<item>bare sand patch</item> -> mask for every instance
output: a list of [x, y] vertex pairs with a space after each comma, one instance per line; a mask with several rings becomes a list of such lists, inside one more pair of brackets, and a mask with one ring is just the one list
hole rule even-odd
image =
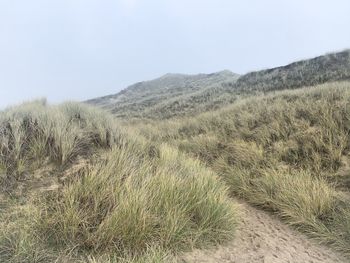
[[281, 222], [276, 218], [265, 212], [252, 207], [239, 201], [242, 213], [241, 221], [237, 229], [235, 240], [227, 245], [218, 247], [210, 250], [195, 250], [189, 253], [184, 254], [181, 258], [182, 261], [188, 263], [246, 263], [342, 263], [349, 262], [328, 248], [321, 246], [310, 240], [302, 234], [297, 232]]

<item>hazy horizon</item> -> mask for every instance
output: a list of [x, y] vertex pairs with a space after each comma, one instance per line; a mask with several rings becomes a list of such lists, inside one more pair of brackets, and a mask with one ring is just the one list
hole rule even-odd
[[215, 1], [153, 0], [148, 1], [140, 0], [75, 0], [32, 1], [2, 0], [0, 6], [0, 108], [35, 98], [45, 97], [51, 102], [60, 102], [66, 100], [83, 100], [115, 93], [136, 82], [156, 78], [167, 73], [181, 73], [186, 74], [211, 73], [227, 69], [240, 74], [255, 70], [280, 66], [296, 61], [350, 48], [350, 36], [346, 33], [350, 24], [350, 2], [344, 0], [326, 1], [296, 1], [285, 3], [275, 0], [262, 1], [254, 0], [239, 2], [224, 0]]

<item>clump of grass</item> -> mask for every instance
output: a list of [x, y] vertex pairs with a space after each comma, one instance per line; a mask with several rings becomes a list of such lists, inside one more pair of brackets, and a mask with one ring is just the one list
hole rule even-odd
[[78, 156], [87, 155], [92, 152], [97, 148], [110, 148], [115, 141], [117, 128], [111, 116], [97, 109], [76, 103], [67, 103], [56, 106], [49, 106], [43, 101], [36, 101], [5, 110], [0, 115], [0, 166], [8, 176], [8, 180], [21, 178], [24, 173], [36, 168], [35, 165], [39, 165], [47, 160], [62, 165], [70, 163]]
[[139, 254], [146, 251], [148, 247], [154, 245], [175, 251], [192, 247], [221, 242], [232, 238], [236, 217], [235, 210], [227, 196], [226, 188], [213, 174], [202, 168], [198, 162], [188, 160], [181, 154], [165, 145], [160, 148], [160, 157], [151, 159], [144, 156], [143, 152], [128, 144], [113, 150], [107, 157], [106, 161], [87, 170], [79, 179], [72, 182], [59, 193], [47, 199], [45, 203], [46, 208], [40, 223], [41, 231], [57, 245], [64, 243], [66, 247], [75, 246], [82, 250], [105, 251], [112, 251], [121, 255], [125, 253]]
[[252, 167], [256, 166], [260, 164], [264, 161], [264, 152], [262, 148], [258, 146], [255, 142], [246, 142], [242, 140], [238, 139], [234, 141], [223, 143], [217, 138], [213, 136], [198, 136], [188, 140], [184, 140], [177, 143], [180, 150], [188, 153], [195, 156], [209, 165], [214, 166], [218, 158], [223, 158], [230, 165], [238, 165], [242, 167]]
[[337, 205], [337, 193], [334, 187], [321, 178], [316, 178], [309, 172], [305, 170], [294, 171], [290, 171], [283, 169], [266, 169], [250, 171], [250, 170], [238, 168], [229, 168], [225, 167], [221, 174], [223, 175], [230, 184], [233, 192], [252, 203], [259, 206], [264, 207], [277, 213], [290, 224], [310, 233], [317, 232], [317, 227], [322, 227], [323, 223], [332, 219], [334, 210]]
[[141, 262], [158, 263], [176, 262], [176, 256], [172, 253], [156, 246], [147, 248], [144, 253], [137, 255], [125, 252], [122, 256], [110, 251], [104, 254], [94, 253], [88, 252], [84, 253], [80, 253], [73, 247], [62, 249], [50, 245], [47, 239], [40, 236], [37, 225], [40, 220], [40, 209], [32, 204], [20, 205], [15, 204], [5, 213], [1, 213], [0, 232], [0, 256], [1, 262], [16, 263], [21, 263], [25, 262], [32, 263], [60, 262], [69, 263], [136, 263]]

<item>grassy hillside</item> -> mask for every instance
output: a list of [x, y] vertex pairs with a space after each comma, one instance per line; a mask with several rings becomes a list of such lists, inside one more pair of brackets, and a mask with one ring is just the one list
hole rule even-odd
[[[324, 243], [328, 244], [350, 256], [350, 143], [349, 139], [350, 127], [350, 114], [348, 104], [350, 97], [350, 50], [298, 62], [282, 67], [249, 73], [232, 82], [226, 82], [219, 87], [201, 89], [175, 98], [159, 98], [150, 96], [158, 102], [150, 106], [141, 105], [134, 101], [133, 108], [126, 106], [123, 110], [129, 113], [122, 122], [152, 142], [168, 143], [190, 156], [199, 159], [212, 170], [222, 177], [230, 187], [232, 193], [253, 204], [276, 214], [289, 224]], [[150, 88], [142, 87], [142, 92], [146, 92]], [[164, 120], [172, 117], [178, 117], [168, 120]]]
[[0, 113], [0, 262], [30, 262], [168, 262], [172, 260], [171, 254], [196, 247], [206, 246], [223, 242], [233, 237], [236, 221], [236, 208], [227, 195], [227, 188], [214, 173], [208, 170], [197, 161], [188, 157], [166, 144], [155, 145], [145, 140], [132, 138], [126, 135], [112, 117], [105, 112], [81, 104], [67, 103], [57, 106], [49, 106], [42, 100], [8, 109]]
[[238, 211], [229, 195], [235, 195], [254, 205], [277, 215], [285, 222], [323, 243], [329, 245], [350, 257], [350, 85], [349, 50], [291, 64], [287, 66], [248, 74], [240, 77], [227, 71], [208, 75], [189, 76], [168, 74], [157, 80], [137, 84], [118, 94], [88, 101], [112, 112], [114, 116], [101, 109], [82, 104], [70, 102], [55, 106], [48, 105], [44, 100], [23, 104], [0, 112], [0, 262], [18, 263], [23, 262], [172, 262], [177, 252], [220, 244], [233, 238]]
[[179, 74], [167, 74], [157, 79], [138, 83], [129, 87], [117, 94], [90, 100], [87, 103], [102, 107], [112, 112], [116, 117], [126, 117], [145, 116], [149, 115], [144, 111], [155, 110], [159, 107], [163, 107], [164, 102], [180, 100], [188, 96], [214, 89], [221, 89], [224, 83], [233, 82], [238, 78], [238, 75], [228, 71], [223, 71], [218, 73], [208, 74], [189, 75]]
[[326, 244], [330, 245], [350, 256], [350, 121], [350, 82], [338, 82], [290, 91], [282, 91], [272, 94], [251, 97], [219, 110], [209, 112], [193, 117], [164, 121], [146, 121], [142, 124], [138, 121], [128, 123], [133, 129], [137, 128], [143, 136], [154, 142], [169, 143], [191, 156], [196, 157], [222, 177], [227, 183], [234, 194], [253, 204], [278, 215], [289, 224]]
[[305, 86], [310, 86], [327, 82], [341, 80], [346, 80], [350, 78], [350, 50], [341, 52], [330, 54], [312, 59], [296, 62], [286, 66], [254, 72], [239, 76], [226, 71], [213, 74], [190, 76], [171, 74], [152, 81], [144, 82], [133, 85], [117, 94], [88, 101], [88, 103], [104, 107], [112, 112], [115, 116], [124, 118], [131, 117], [161, 119], [178, 116], [193, 115], [206, 111], [215, 110], [235, 102], [237, 100], [253, 95], [259, 95], [269, 92], [286, 89], [293, 89]]
[[293, 89], [305, 86], [311, 86], [327, 82], [350, 79], [350, 49], [342, 52], [329, 54], [311, 59], [295, 62], [286, 66], [280, 67], [254, 72], [249, 73], [240, 77], [236, 83], [232, 83], [231, 85], [233, 92], [263, 93], [279, 90], [289, 89]]
[[338, 80], [345, 80], [350, 79], [350, 50], [338, 53], [330, 54], [312, 59], [296, 62], [286, 66], [246, 74], [239, 77], [236, 81], [223, 83], [220, 87], [202, 90], [198, 92], [185, 95], [179, 98], [174, 98], [160, 103], [155, 107], [145, 109], [142, 116], [154, 119], [175, 117], [178, 116], [194, 115], [202, 112], [215, 110], [235, 102], [241, 99], [254, 95], [254, 96], [285, 89], [294, 89], [306, 86], [310, 86]]

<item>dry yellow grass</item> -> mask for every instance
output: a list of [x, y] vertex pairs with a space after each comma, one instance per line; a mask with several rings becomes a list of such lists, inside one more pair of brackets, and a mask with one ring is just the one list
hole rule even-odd
[[[169, 262], [172, 253], [193, 248], [217, 244], [233, 238], [236, 221], [236, 208], [228, 196], [228, 190], [224, 183], [213, 173], [205, 168], [200, 162], [192, 159], [166, 144], [157, 146], [140, 138], [133, 138], [123, 133], [111, 116], [106, 113], [84, 105], [69, 103], [57, 106], [48, 106], [43, 102], [27, 103], [0, 113], [0, 160], [3, 174], [1, 178], [2, 193], [9, 192], [5, 199], [6, 207], [0, 206], [0, 261], [15, 263], [28, 262]], [[34, 179], [38, 168], [44, 165], [53, 165], [51, 176], [57, 176], [61, 184], [57, 187], [37, 194], [15, 196], [16, 185], [20, 182], [25, 185]], [[87, 160], [77, 169], [68, 169], [79, 159]]]
[[253, 204], [278, 214], [288, 223], [316, 238], [320, 241], [331, 245], [346, 254], [350, 255], [350, 207], [346, 197], [350, 191], [349, 179], [350, 170], [344, 170], [343, 162], [349, 160], [350, 146], [349, 134], [350, 130], [350, 82], [337, 82], [313, 87], [307, 87], [299, 90], [278, 92], [264, 96], [258, 96], [240, 101], [223, 109], [202, 114], [194, 117], [161, 121], [145, 121], [138, 123], [130, 121], [129, 125], [133, 131], [137, 127], [140, 134], [153, 141], [168, 142], [194, 157], [198, 158], [224, 178], [234, 193]]

